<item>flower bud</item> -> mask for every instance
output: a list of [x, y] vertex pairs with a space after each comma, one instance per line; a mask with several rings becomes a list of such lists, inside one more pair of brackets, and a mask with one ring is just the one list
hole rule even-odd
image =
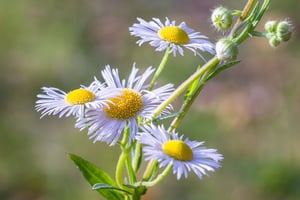
[[236, 43], [229, 39], [225, 38], [221, 39], [216, 43], [216, 55], [219, 60], [224, 61], [229, 61], [234, 60], [236, 59], [239, 52]]
[[278, 23], [277, 21], [270, 21], [266, 22], [264, 26], [265, 30], [269, 33], [275, 33], [276, 31], [276, 30]]
[[213, 10], [211, 17], [211, 21], [212, 21], [214, 27], [219, 30], [222, 31], [227, 30], [232, 24], [233, 18], [230, 11], [228, 9], [221, 6]]
[[280, 41], [276, 38], [278, 37], [274, 36], [269, 39], [269, 44], [270, 46], [275, 48], [276, 47], [280, 44]]
[[282, 21], [278, 23], [276, 30], [276, 34], [277, 38], [280, 42], [284, 42], [288, 41], [291, 37], [292, 33], [292, 27], [290, 23], [286, 21]]

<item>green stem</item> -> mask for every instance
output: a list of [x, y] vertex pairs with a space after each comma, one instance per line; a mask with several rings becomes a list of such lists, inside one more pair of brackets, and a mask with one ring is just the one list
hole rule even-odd
[[164, 55], [159, 66], [156, 71], [151, 82], [148, 90], [152, 90], [154, 86], [154, 85], [162, 71], [165, 67], [169, 57], [170, 53], [170, 48], [169, 46], [166, 50]]
[[128, 155], [125, 151], [122, 151], [122, 152], [119, 158], [117, 165], [115, 174], [116, 180], [117, 183], [120, 188], [124, 189], [123, 184], [123, 171], [124, 165]]
[[241, 32], [243, 33], [240, 33], [240, 35], [234, 39], [235, 43], [238, 45], [242, 43], [244, 41], [250, 36], [249, 33], [253, 28], [252, 24], [248, 24], [246, 28]]
[[[130, 152], [132, 148], [134, 145], [134, 143], [133, 143], [130, 145], [127, 144], [125, 148], [123, 148], [123, 153], [126, 155], [125, 160], [126, 158], [125, 162], [128, 176], [129, 180], [129, 184], [130, 182], [131, 184], [136, 182], [136, 177], [135, 172], [132, 165], [132, 160], [130, 156]], [[124, 137], [128, 142], [129, 135], [129, 131], [127, 130], [128, 133], [124, 135]], [[124, 164], [123, 165], [124, 167]]]
[[153, 119], [157, 117], [165, 108], [181, 94], [185, 91], [190, 84], [206, 72], [211, 70], [212, 68], [217, 66], [219, 62], [219, 60], [216, 56], [211, 59], [202, 67], [193, 74], [186, 80], [172, 93], [168, 99], [167, 99], [160, 105], [158, 107], [154, 112], [153, 117]]
[[123, 189], [124, 189], [123, 184], [123, 171], [124, 165], [127, 159], [129, 153], [128, 148], [126, 148], [129, 137], [129, 129], [126, 127], [125, 126], [123, 133], [123, 137], [121, 142], [120, 143], [121, 149], [122, 151], [118, 160], [118, 162], [116, 168], [115, 175], [116, 181], [119, 187]]
[[248, 15], [251, 10], [255, 4], [257, 0], [248, 0], [248, 1], [243, 10], [240, 17], [239, 18], [236, 22], [232, 29], [231, 33], [228, 35], [232, 35], [233, 33], [233, 32], [244, 19], [247, 18]]
[[152, 181], [148, 182], [147, 181], [139, 182], [138, 185], [145, 185], [143, 186], [149, 187], [153, 186], [157, 184], [165, 178], [171, 170], [173, 166], [173, 164], [169, 164], [164, 170], [163, 172], [156, 177], [157, 178]]
[[180, 114], [175, 118], [173, 120], [170, 126], [169, 127], [168, 132], [170, 133], [176, 129], [189, 110], [196, 99], [204, 87], [206, 83], [206, 80], [200, 80], [201, 82], [197, 89], [186, 103], [185, 102], [180, 110]]
[[263, 32], [254, 31], [250, 31], [249, 33], [251, 36], [262, 37], [266, 37], [267, 38], [269, 33]]
[[120, 143], [122, 150], [124, 150], [128, 144], [126, 143], [128, 143], [129, 135], [130, 135], [128, 125], [127, 127], [127, 123], [123, 131], [123, 137], [121, 143]]
[[131, 156], [127, 156], [126, 162], [126, 166], [129, 178], [129, 180], [131, 184], [135, 182], [136, 182], [136, 178], [135, 173], [133, 169], [132, 164], [130, 157]]
[[147, 181], [151, 178], [153, 171], [157, 164], [157, 160], [151, 160], [148, 164], [146, 169], [143, 175], [143, 180], [146, 181]]
[[[252, 36], [251, 34], [255, 35], [256, 36], [261, 36], [269, 38], [267, 33], [261, 33], [254, 31], [254, 30], [258, 24], [261, 19], [268, 8], [270, 3], [270, 0], [264, 0], [260, 10], [256, 12], [255, 13], [255, 8], [258, 8], [258, 4], [255, 5], [254, 12], [252, 18], [247, 24], [247, 25], [241, 33], [235, 38], [235, 42], [238, 44], [240, 44], [250, 36]], [[248, 15], [252, 8], [254, 6], [252, 5], [251, 9], [245, 9], [248, 10], [248, 11], [247, 15]], [[232, 29], [232, 34], [235, 33], [235, 29]], [[243, 22], [239, 24], [241, 25]], [[254, 4], [255, 2], [252, 3]]]
[[142, 147], [139, 141], [136, 141], [136, 143], [134, 155], [134, 160], [133, 169], [136, 173], [138, 170], [140, 165], [141, 155], [142, 157], [141, 153], [141, 149]]

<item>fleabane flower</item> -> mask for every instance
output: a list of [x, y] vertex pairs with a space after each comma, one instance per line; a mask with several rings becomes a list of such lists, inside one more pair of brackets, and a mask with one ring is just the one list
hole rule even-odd
[[209, 53], [214, 54], [214, 44], [210, 42], [206, 36], [200, 33], [195, 31], [187, 26], [185, 22], [181, 22], [178, 26], [175, 21], [170, 21], [167, 17], [164, 24], [158, 18], [154, 18], [148, 22], [140, 18], [136, 19], [140, 22], [132, 25], [129, 29], [131, 35], [136, 36], [142, 38], [136, 42], [140, 47], [143, 43], [148, 42], [152, 46], [156, 47], [156, 51], [162, 51], [166, 49], [170, 46], [170, 51], [175, 57], [177, 52], [181, 55], [184, 55], [183, 47], [191, 50], [194, 54], [202, 57], [198, 50]]
[[201, 179], [203, 175], [207, 175], [207, 171], [213, 171], [221, 166], [220, 162], [224, 157], [214, 149], [208, 149], [203, 146], [203, 142], [191, 141], [188, 139], [183, 139], [183, 136], [179, 136], [176, 132], [169, 133], [163, 126], [157, 126], [150, 124], [142, 127], [143, 132], [138, 134], [137, 139], [143, 146], [143, 150], [146, 160], [157, 160], [160, 168], [172, 164], [173, 173], [177, 175], [177, 179], [180, 179], [183, 174], [186, 179], [188, 175], [188, 172], [192, 171]]
[[[154, 71], [151, 67], [147, 68], [143, 75], [137, 76], [138, 70], [134, 65], [127, 81], [123, 80], [121, 82], [117, 69], [112, 69], [107, 65], [105, 69], [102, 72], [103, 78], [109, 87], [114, 88], [121, 89], [121, 95], [109, 99], [112, 103], [108, 103], [108, 107], [104, 107], [97, 109], [90, 109], [87, 113], [84, 119], [78, 119], [78, 120], [75, 126], [81, 129], [88, 128], [88, 135], [95, 141], [103, 141], [110, 145], [116, 144], [119, 140], [125, 128], [130, 133], [128, 141], [129, 143], [135, 138], [138, 128], [139, 119], [145, 119], [143, 120], [151, 119], [153, 112], [158, 105], [167, 98], [174, 89], [172, 84], [167, 84], [150, 91], [146, 89], [148, 86], [145, 82]], [[169, 113], [171, 108], [169, 107], [162, 113]]]
[[67, 93], [57, 88], [51, 87], [41, 87], [44, 93], [37, 95], [38, 99], [35, 106], [36, 110], [42, 114], [41, 117], [48, 115], [57, 115], [60, 117], [64, 116], [68, 117], [68, 116], [72, 115], [76, 117], [83, 117], [87, 108], [92, 108], [94, 109], [101, 108], [106, 105], [108, 105], [109, 100], [107, 99], [120, 95], [120, 91], [115, 89], [107, 89], [105, 85], [101, 83], [96, 79], [87, 87], [82, 85], [80, 88], [71, 91]]

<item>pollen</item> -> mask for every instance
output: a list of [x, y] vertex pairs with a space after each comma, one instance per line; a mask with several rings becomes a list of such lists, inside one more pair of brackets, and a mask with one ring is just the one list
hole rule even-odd
[[158, 34], [161, 39], [166, 41], [180, 45], [186, 44], [189, 43], [190, 39], [188, 35], [184, 30], [179, 27], [175, 26], [168, 26], [159, 30]]
[[123, 94], [119, 96], [113, 98], [109, 98], [110, 102], [109, 101], [108, 106], [104, 108], [104, 112], [110, 117], [116, 119], [124, 120], [132, 118], [137, 116], [138, 114], [142, 109], [144, 105], [143, 100], [141, 94], [131, 89], [126, 88], [122, 92]]
[[96, 97], [94, 93], [86, 89], [81, 88], [70, 91], [66, 96], [66, 98], [65, 98], [68, 103], [72, 105], [79, 105], [84, 104], [90, 102], [92, 102]]
[[189, 161], [193, 159], [193, 152], [189, 146], [187, 144], [180, 140], [171, 140], [163, 144], [162, 148], [163, 152], [179, 161]]

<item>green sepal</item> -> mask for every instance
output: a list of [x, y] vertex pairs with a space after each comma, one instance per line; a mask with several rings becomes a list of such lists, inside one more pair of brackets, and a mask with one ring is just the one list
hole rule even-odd
[[[109, 185], [113, 187], [117, 187], [117, 185], [111, 177], [105, 172], [92, 163], [76, 155], [72, 154], [67, 154], [70, 158], [75, 164], [78, 168], [84, 177], [90, 184], [92, 187], [96, 184], [101, 183]], [[107, 190], [97, 189], [98, 192], [107, 199], [112, 200], [120, 200], [124, 199], [122, 194], [118, 192], [111, 190]]]

